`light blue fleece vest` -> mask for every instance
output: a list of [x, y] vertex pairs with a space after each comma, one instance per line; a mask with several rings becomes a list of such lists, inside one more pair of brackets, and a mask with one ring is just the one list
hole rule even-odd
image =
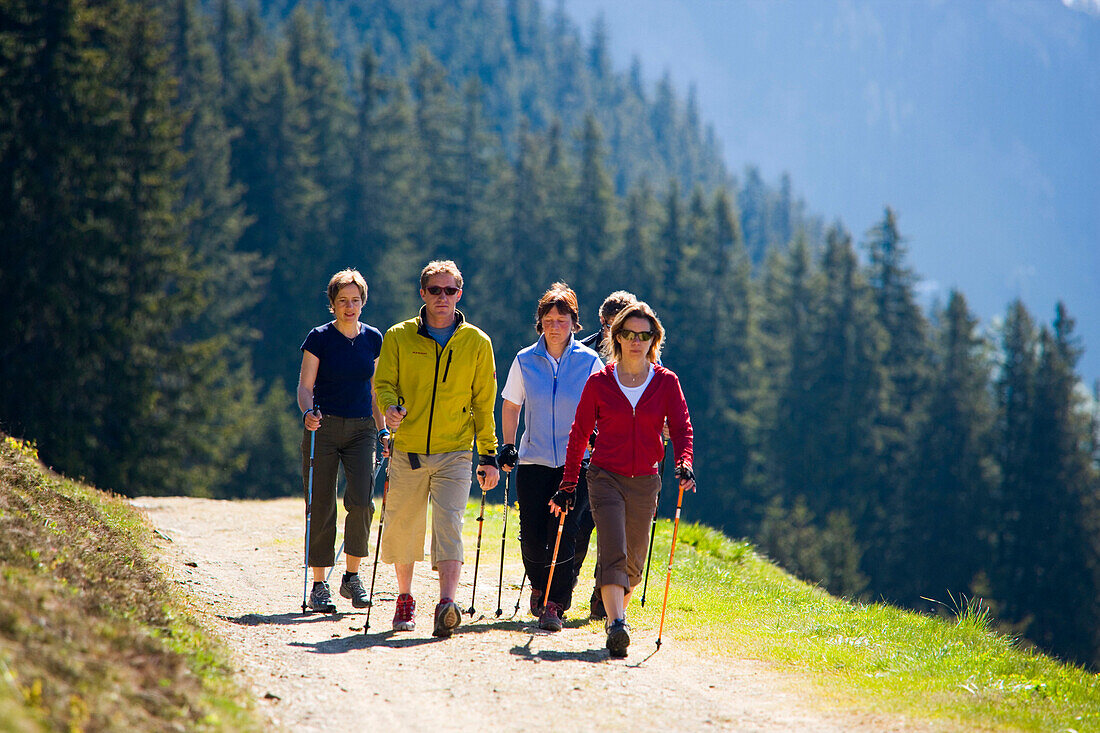
[[524, 417], [525, 427], [519, 446], [519, 459], [523, 462], [555, 467], [564, 465], [570, 430], [584, 385], [592, 371], [593, 363], [602, 364], [596, 352], [578, 342], [572, 335], [562, 354], [556, 376], [551, 358], [546, 350], [544, 337], [540, 336], [536, 343], [521, 350], [517, 356], [524, 382], [525, 398]]

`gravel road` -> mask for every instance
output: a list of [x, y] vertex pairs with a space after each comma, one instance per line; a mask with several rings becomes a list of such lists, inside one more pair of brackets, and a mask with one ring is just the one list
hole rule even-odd
[[[223, 501], [175, 497], [134, 499], [156, 529], [166, 573], [184, 585], [214, 632], [226, 641], [243, 684], [254, 692], [258, 707], [276, 727], [289, 731], [427, 730], [438, 731], [566, 731], [613, 730], [858, 731], [917, 730], [925, 727], [871, 713], [829, 710], [813, 698], [804, 681], [758, 661], [701, 657], [677, 646], [674, 632], [666, 628], [661, 652], [653, 655], [655, 631], [637, 628], [628, 659], [609, 659], [601, 625], [571, 618], [560, 634], [543, 633], [529, 615], [507, 620], [515, 604], [522, 570], [516, 555], [506, 567], [503, 617], [495, 617], [498, 552], [488, 568], [483, 552], [475, 617], [466, 616], [452, 639], [442, 640], [430, 636], [438, 585], [427, 563], [418, 563], [414, 589], [418, 602], [416, 631], [397, 634], [390, 630], [396, 592], [392, 568], [380, 565], [369, 633], [364, 634], [365, 610], [352, 609], [348, 600], [337, 597], [338, 614], [302, 614], [301, 538], [303, 514], [301, 500]], [[464, 608], [470, 603], [473, 550], [471, 546], [458, 600]], [[577, 599], [586, 599], [590, 590], [581, 584]], [[332, 575], [334, 593], [339, 581], [339, 569]], [[370, 565], [364, 562], [364, 578], [369, 584]]]

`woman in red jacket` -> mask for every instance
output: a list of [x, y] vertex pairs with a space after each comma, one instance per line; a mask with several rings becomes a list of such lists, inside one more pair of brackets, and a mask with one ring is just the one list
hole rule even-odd
[[599, 431], [587, 473], [589, 500], [596, 527], [599, 564], [597, 581], [607, 614], [607, 647], [612, 657], [625, 657], [630, 640], [625, 614], [634, 587], [641, 581], [650, 524], [660, 487], [659, 465], [664, 453], [662, 430], [667, 419], [675, 455], [679, 482], [687, 490], [695, 490], [692, 469], [692, 430], [688, 409], [676, 374], [658, 364], [664, 332], [659, 319], [647, 303], [639, 302], [623, 309], [612, 322], [609, 335], [611, 363], [588, 379], [581, 396], [570, 432], [563, 481], [549, 503], [551, 512], [557, 516], [571, 508], [585, 447], [594, 428]]

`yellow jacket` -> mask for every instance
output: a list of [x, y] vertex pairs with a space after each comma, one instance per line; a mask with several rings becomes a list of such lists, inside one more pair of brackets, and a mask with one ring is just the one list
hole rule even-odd
[[403, 407], [408, 411], [394, 436], [394, 448], [408, 453], [435, 454], [472, 449], [476, 437], [478, 454], [495, 456], [497, 447], [494, 413], [496, 390], [495, 360], [491, 340], [482, 330], [466, 322], [462, 313], [456, 311], [457, 327], [446, 346], [442, 347], [430, 336], [424, 323], [425, 307], [419, 316], [394, 325], [385, 333], [374, 378], [377, 401], [381, 411], [392, 405]]

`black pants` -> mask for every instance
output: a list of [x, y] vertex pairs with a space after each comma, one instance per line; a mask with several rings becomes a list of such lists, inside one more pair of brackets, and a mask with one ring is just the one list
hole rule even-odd
[[[523, 464], [516, 467], [516, 487], [520, 510], [520, 530], [522, 558], [533, 590], [545, 591], [560, 519], [549, 512], [548, 502], [560, 485], [565, 467], [554, 468], [532, 464]], [[576, 491], [576, 501], [573, 509], [566, 514], [548, 600], [560, 604], [565, 610], [570, 607], [572, 598], [575, 545], [579, 521], [587, 506], [588, 500], [586, 479], [582, 470]]]
[[[374, 509], [371, 499], [373, 491], [375, 446], [377, 435], [373, 418], [345, 418], [325, 414], [315, 436], [309, 559], [309, 567], [328, 567], [334, 565], [337, 516], [337, 478], [339, 465], [343, 465], [347, 484], [343, 501], [347, 514], [345, 521], [345, 550], [348, 555], [364, 557], [369, 553], [369, 528]], [[303, 496], [308, 497], [310, 442], [310, 431], [304, 430], [302, 445], [303, 473]]]

